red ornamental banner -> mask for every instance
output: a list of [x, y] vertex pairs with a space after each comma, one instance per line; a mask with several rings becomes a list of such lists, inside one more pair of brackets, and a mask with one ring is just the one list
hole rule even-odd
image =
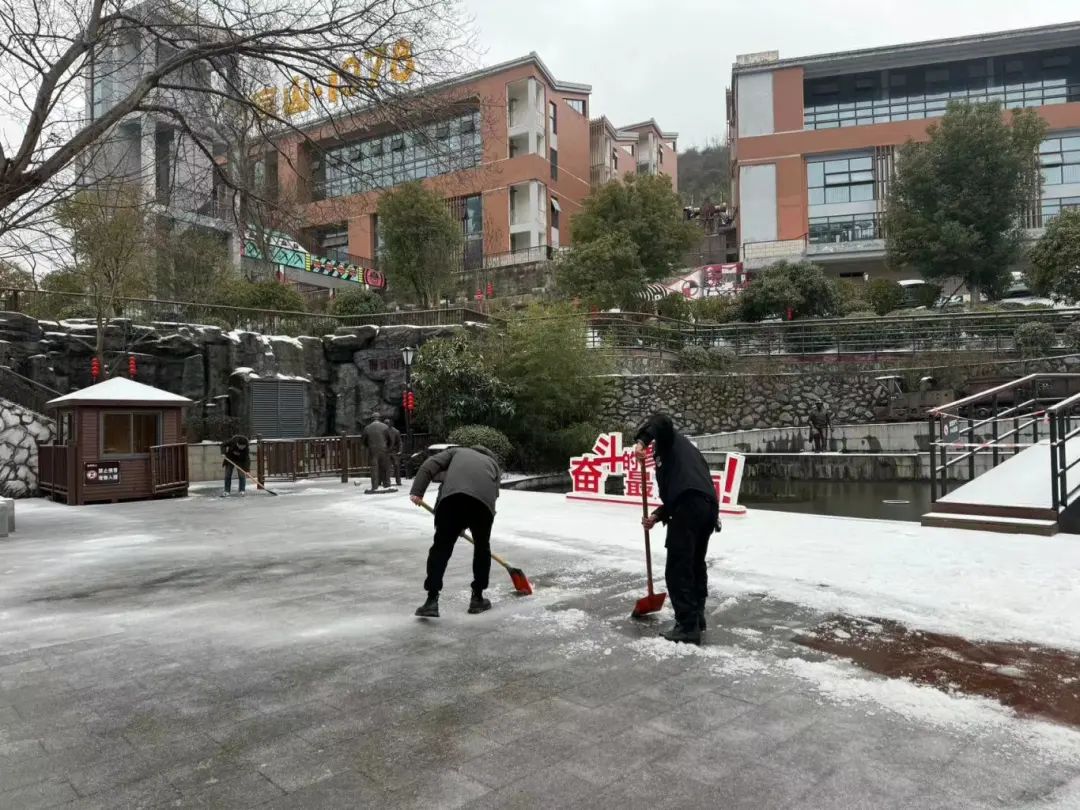
[[[598, 436], [591, 453], [569, 459], [569, 469], [573, 489], [566, 496], [568, 500], [616, 503], [640, 506], [643, 482], [641, 465], [631, 448], [624, 448], [621, 433], [609, 433]], [[724, 471], [712, 474], [713, 485], [719, 500], [721, 514], [742, 515], [748, 510], [738, 503], [741, 482], [745, 468], [745, 457], [737, 453], [728, 453]], [[655, 460], [650, 446], [644, 464], [645, 470], [648, 474], [646, 494], [650, 506], [654, 508], [661, 505], [655, 478]], [[606, 494], [606, 483], [610, 475], [623, 476], [623, 494]]]

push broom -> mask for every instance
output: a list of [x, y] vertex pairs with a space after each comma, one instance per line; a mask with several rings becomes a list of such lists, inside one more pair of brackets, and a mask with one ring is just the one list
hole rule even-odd
[[278, 496], [279, 494], [267, 488], [259, 479], [227, 457], [225, 457], [225, 461], [230, 464], [241, 473], [253, 480], [258, 488], [274, 496]]
[[[510, 576], [515, 589], [519, 593], [523, 595], [531, 595], [533, 591], [531, 584], [522, 569], [513, 567], [495, 553], [488, 550], [492, 559], [507, 570]], [[423, 500], [419, 505], [424, 509], [433, 515], [435, 514], [433, 508]], [[471, 544], [475, 545], [474, 541], [467, 531], [463, 531], [461, 536]]]
[[[646, 596], [638, 600], [631, 614], [632, 618], [640, 618], [648, 614], [661, 611], [664, 605], [667, 592], [655, 593], [654, 588], [651, 553], [650, 532], [649, 528], [644, 528], [644, 533], [648, 591]], [[649, 515], [648, 496], [648, 476], [646, 467], [642, 461], [641, 465], [642, 473], [642, 499], [643, 519], [647, 519]]]

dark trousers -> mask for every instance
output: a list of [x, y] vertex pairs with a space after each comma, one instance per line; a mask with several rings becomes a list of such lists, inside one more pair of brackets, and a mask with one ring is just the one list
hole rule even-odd
[[484, 503], [468, 495], [457, 494], [446, 497], [438, 503], [435, 513], [435, 537], [427, 559], [427, 577], [423, 587], [429, 592], [440, 592], [443, 587], [443, 577], [457, 540], [463, 531], [468, 529], [474, 541], [473, 572], [472, 588], [475, 593], [488, 588], [491, 562], [490, 551], [490, 538], [494, 517], [492, 513]]
[[397, 452], [392, 452], [390, 456], [390, 468], [394, 475], [397, 486], [401, 487], [401, 455]]
[[707, 579], [706, 556], [710, 538], [715, 528], [718, 512], [718, 503], [701, 494], [689, 492], [676, 503], [668, 525], [666, 544], [667, 558], [665, 573], [666, 585], [678, 626], [693, 632], [697, 629], [700, 616], [704, 614], [707, 595]]
[[371, 458], [371, 472], [372, 490], [390, 486], [390, 454], [386, 451], [372, 451]]
[[811, 428], [811, 435], [814, 451], [820, 453], [826, 448], [826, 438], [825, 429]]
[[230, 464], [226, 464], [224, 478], [224, 490], [226, 493], [231, 492], [231, 486], [233, 473], [236, 472], [238, 479], [238, 488], [241, 493], [245, 492], [246, 482], [246, 476], [241, 471], [237, 470]]

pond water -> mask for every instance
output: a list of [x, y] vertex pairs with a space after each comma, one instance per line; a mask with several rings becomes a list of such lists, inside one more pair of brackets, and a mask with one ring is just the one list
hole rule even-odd
[[797, 481], [772, 479], [745, 479], [739, 501], [749, 508], [839, 516], [906, 521], [917, 521], [931, 509], [929, 482]]
[[[744, 479], [739, 501], [749, 508], [850, 517], [918, 522], [923, 514], [931, 511], [930, 482], [796, 481], [777, 479]], [[568, 475], [564, 483], [554, 483], [538, 488], [538, 491], [566, 493], [571, 489]], [[611, 494], [621, 493], [621, 482], [609, 479]]]

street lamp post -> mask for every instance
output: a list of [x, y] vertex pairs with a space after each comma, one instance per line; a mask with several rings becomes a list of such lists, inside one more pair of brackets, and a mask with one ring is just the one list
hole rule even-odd
[[411, 366], [415, 357], [416, 352], [416, 348], [411, 346], [402, 347], [402, 356], [405, 372], [405, 401], [406, 441], [407, 453], [410, 458], [414, 451], [412, 435], [411, 415], [411, 411], [410, 407], [412, 390], [411, 385]]

